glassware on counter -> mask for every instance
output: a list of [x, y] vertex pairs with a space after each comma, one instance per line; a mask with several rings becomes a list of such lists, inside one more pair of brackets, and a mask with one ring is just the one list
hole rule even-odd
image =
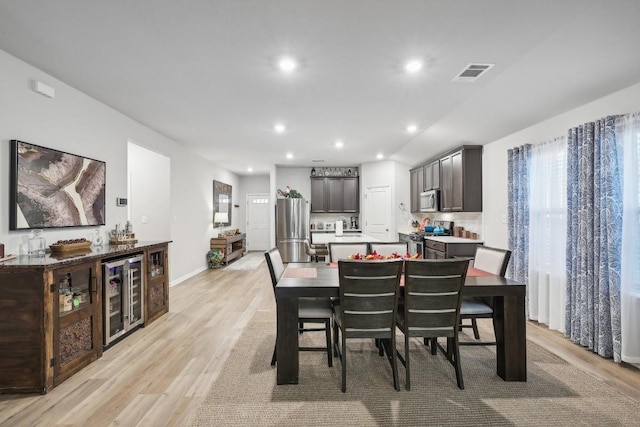
[[28, 257], [40, 257], [45, 255], [46, 251], [46, 241], [42, 234], [42, 230], [37, 229], [31, 232], [28, 242]]

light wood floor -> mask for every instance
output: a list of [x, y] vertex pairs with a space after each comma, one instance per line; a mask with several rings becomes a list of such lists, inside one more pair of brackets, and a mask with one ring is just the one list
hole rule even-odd
[[[255, 312], [260, 309], [275, 312], [275, 305], [266, 264], [262, 263], [255, 271], [208, 270], [170, 289], [170, 312], [148, 327], [140, 329], [105, 353], [102, 358], [82, 370], [46, 395], [0, 395], [0, 427], [11, 426], [178, 426], [186, 424], [204, 397], [226, 361], [230, 350]], [[640, 369], [615, 364], [575, 345], [561, 335], [531, 323], [528, 328], [528, 338], [640, 402]]]

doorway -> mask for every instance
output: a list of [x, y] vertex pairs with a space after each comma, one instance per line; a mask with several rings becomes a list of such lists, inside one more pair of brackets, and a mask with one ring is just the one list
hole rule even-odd
[[269, 235], [270, 229], [270, 204], [269, 202], [270, 198], [268, 193], [247, 193], [246, 226], [246, 242], [248, 251], [264, 251], [269, 249], [270, 241]]
[[372, 237], [384, 242], [388, 242], [397, 241], [397, 237], [394, 236], [394, 227], [392, 221], [392, 205], [391, 188], [388, 184], [383, 186], [374, 186], [366, 187], [365, 192], [364, 232], [368, 236]]
[[[171, 227], [170, 214], [171, 210], [170, 195], [170, 182], [171, 158], [148, 149], [128, 140], [128, 202], [126, 218], [131, 222], [135, 233], [138, 240], [159, 240], [163, 239], [170, 240], [171, 236]], [[118, 218], [124, 218], [124, 215], [118, 215]]]

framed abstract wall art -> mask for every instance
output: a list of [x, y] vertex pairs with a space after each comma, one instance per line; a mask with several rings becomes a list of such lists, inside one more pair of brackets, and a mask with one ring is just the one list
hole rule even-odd
[[105, 162], [12, 139], [11, 144], [10, 197], [9, 230], [15, 230], [91, 226], [105, 225], [105, 200], [106, 166]]

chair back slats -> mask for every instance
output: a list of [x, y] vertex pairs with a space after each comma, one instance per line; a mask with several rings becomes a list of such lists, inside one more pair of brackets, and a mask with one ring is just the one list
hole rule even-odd
[[268, 250], [264, 253], [265, 257], [268, 267], [273, 287], [275, 293], [275, 288], [278, 282], [282, 276], [284, 272], [285, 268], [281, 255], [277, 247], [275, 247]]
[[349, 256], [358, 253], [364, 256], [368, 253], [368, 243], [365, 242], [359, 243], [333, 242], [329, 242], [329, 254], [331, 262], [337, 262], [341, 259], [348, 259]]
[[512, 251], [495, 248], [480, 245], [477, 247], [473, 267], [502, 277], [504, 277]]
[[368, 338], [387, 338], [394, 333], [400, 279], [402, 268], [402, 260], [382, 261], [372, 261], [338, 260], [340, 280], [340, 314], [345, 336], [349, 338], [357, 337]]
[[457, 327], [459, 319], [461, 292], [466, 276], [469, 261], [465, 259], [459, 260], [405, 260], [404, 310], [403, 317], [408, 334], [417, 336], [452, 337], [457, 333]]

